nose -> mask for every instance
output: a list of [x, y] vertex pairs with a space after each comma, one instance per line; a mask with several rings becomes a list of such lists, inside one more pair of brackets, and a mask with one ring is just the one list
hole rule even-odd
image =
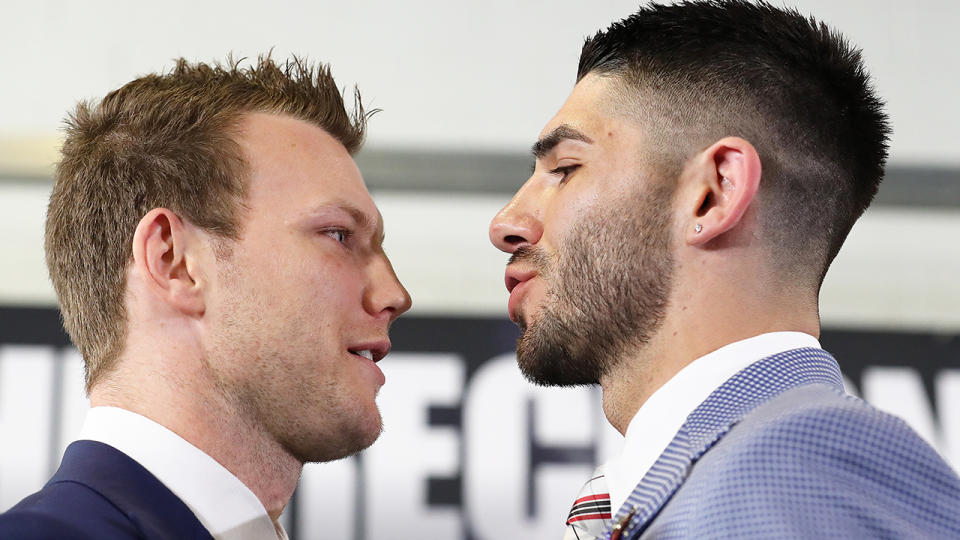
[[367, 292], [364, 296], [364, 309], [373, 316], [379, 318], [386, 318], [388, 322], [392, 322], [412, 306], [412, 300], [408, 292], [399, 281], [389, 260], [385, 254], [374, 261]]
[[537, 244], [543, 233], [543, 225], [541, 219], [542, 205], [538, 205], [533, 192], [532, 179], [520, 189], [509, 203], [499, 211], [492, 221], [489, 228], [489, 237], [492, 243], [500, 250], [511, 254], [520, 246]]

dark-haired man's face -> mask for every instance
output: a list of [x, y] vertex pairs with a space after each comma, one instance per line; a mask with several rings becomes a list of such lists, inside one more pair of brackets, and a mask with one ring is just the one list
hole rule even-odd
[[644, 154], [649, 152], [640, 128], [632, 121], [605, 112], [610, 81], [589, 75], [579, 83], [561, 110], [547, 126], [533, 150], [537, 160], [533, 175], [491, 223], [490, 238], [498, 248], [512, 254], [505, 277], [510, 296], [508, 307], [510, 316], [524, 331], [518, 343], [518, 361], [524, 374], [534, 382], [550, 385], [592, 384], [599, 381], [621, 357], [647, 342], [660, 325], [669, 295], [673, 263], [670, 250], [672, 182], [655, 176], [644, 162]]

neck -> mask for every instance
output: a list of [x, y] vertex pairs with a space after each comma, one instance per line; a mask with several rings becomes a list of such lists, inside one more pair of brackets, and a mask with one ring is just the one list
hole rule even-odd
[[[303, 465], [252, 421], [244, 416], [239, 408], [223, 395], [210, 391], [217, 387], [200, 361], [187, 363], [182, 356], [175, 362], [165, 362], [154, 354], [135, 357], [128, 355], [118, 361], [118, 368], [90, 390], [91, 406], [110, 406], [122, 408], [141, 415], [167, 428], [214, 459], [247, 486], [258, 498], [275, 524], [294, 491]], [[183, 366], [192, 366], [188, 373], [182, 370]]]
[[741, 293], [735, 293], [739, 298], [717, 298], [725, 293], [711, 294], [706, 298], [705, 287], [690, 289], [698, 292], [684, 296], [675, 294], [671, 299], [666, 316], [659, 329], [648, 343], [636, 348], [630, 356], [621, 359], [600, 381], [603, 391], [603, 409], [608, 420], [622, 435], [636, 413], [649, 397], [681, 370], [698, 358], [731, 343], [769, 332], [784, 331], [797, 331], [819, 337], [819, 320], [816, 296], [811, 299], [782, 290], [747, 298]]

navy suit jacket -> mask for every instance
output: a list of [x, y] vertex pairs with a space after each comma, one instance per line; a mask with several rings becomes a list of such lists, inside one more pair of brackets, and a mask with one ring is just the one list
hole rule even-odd
[[45, 539], [95, 539], [99, 540], [142, 539], [208, 539], [212, 538], [189, 508], [154, 476], [130, 457], [108, 445], [94, 441], [82, 440], [73, 443], [67, 448], [58, 471], [40, 491], [27, 497], [0, 517], [0, 539], [34, 540]]
[[707, 539], [832, 538], [960, 539], [960, 480], [942, 458], [900, 419], [881, 412], [843, 391], [839, 368], [833, 358], [821, 349], [796, 349], [761, 360], [733, 376], [697, 407], [615, 516], [605, 538]]

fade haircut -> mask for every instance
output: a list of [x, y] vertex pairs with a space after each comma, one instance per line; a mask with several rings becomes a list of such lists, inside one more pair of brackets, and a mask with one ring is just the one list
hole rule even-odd
[[143, 76], [106, 95], [99, 103], [81, 102], [66, 121], [66, 137], [56, 172], [46, 220], [45, 247], [48, 270], [57, 294], [65, 328], [85, 360], [86, 391], [113, 369], [124, 343], [127, 326], [125, 304], [126, 273], [132, 258], [132, 237], [140, 219], [153, 208], [164, 207], [225, 242], [238, 238], [247, 189], [247, 165], [235, 136], [244, 116], [254, 113], [285, 115], [313, 124], [330, 134], [353, 155], [363, 143], [367, 116], [355, 89], [353, 113], [346, 112], [343, 96], [325, 64], [313, 66], [295, 57], [278, 66], [267, 54], [245, 68], [228, 56], [226, 64], [191, 63], [181, 57], [170, 72]]
[[661, 154], [652, 158], [656, 167], [675, 177], [686, 160], [725, 136], [739, 136], [751, 142], [760, 154], [763, 171], [755, 205], [766, 245], [776, 267], [800, 273], [799, 278], [818, 287], [854, 223], [871, 203], [883, 176], [890, 131], [882, 103], [875, 95], [858, 50], [850, 46], [839, 34], [822, 23], [790, 9], [778, 9], [765, 2], [707, 0], [667, 5], [653, 4], [587, 39], [581, 52], [577, 81], [589, 74], [616, 78], [619, 83], [613, 100], [644, 122]]

